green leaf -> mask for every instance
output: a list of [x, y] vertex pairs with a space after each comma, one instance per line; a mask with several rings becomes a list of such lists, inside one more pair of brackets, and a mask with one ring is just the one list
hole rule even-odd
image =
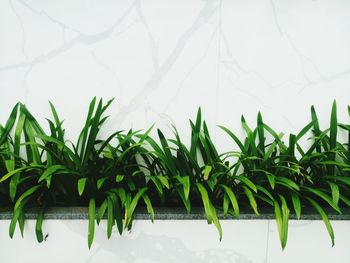
[[17, 200], [15, 204], [14, 209], [17, 209], [20, 205], [23, 200], [27, 197], [31, 195], [41, 187], [41, 185], [37, 185], [35, 186], [34, 186], [25, 191]]
[[41, 208], [37, 216], [35, 229], [37, 240], [40, 244], [43, 240], [42, 223], [43, 223], [44, 215], [44, 208]]
[[217, 126], [219, 127], [227, 133], [236, 143], [244, 155], [248, 154], [247, 153], [245, 148], [241, 142], [236, 135], [233, 134], [230, 130], [223, 126], [219, 126], [221, 125]]
[[91, 155], [94, 150], [94, 147], [96, 143], [96, 138], [99, 131], [100, 122], [103, 111], [102, 110], [102, 99], [100, 99], [94, 115], [89, 122], [91, 122], [91, 125], [89, 130], [86, 131], [90, 133], [89, 134], [86, 143], [87, 144], [82, 146], [84, 147], [85, 146], [84, 153], [80, 155], [83, 156], [82, 161], [82, 163], [81, 161], [83, 168], [86, 164], [90, 155]]
[[122, 204], [124, 204], [126, 201], [126, 193], [124, 189], [123, 188], [120, 188], [116, 189], [115, 193], [116, 191], [116, 193], [119, 197]]
[[335, 238], [333, 229], [327, 215], [322, 208], [317, 202], [310, 198], [306, 197], [305, 197], [309, 202], [316, 210], [320, 215], [323, 220], [326, 227], [329, 235], [331, 239], [332, 244], [332, 248], [334, 245], [334, 240]]
[[16, 127], [15, 131], [14, 144], [14, 152], [15, 156], [19, 156], [20, 150], [21, 137], [24, 126], [25, 120], [26, 119], [24, 114], [22, 113], [20, 113], [18, 121]]
[[17, 187], [20, 181], [20, 173], [16, 173], [18, 174], [13, 175], [10, 180], [9, 187], [9, 195], [11, 199], [12, 202], [14, 202], [16, 195], [17, 191]]
[[318, 196], [328, 203], [331, 207], [339, 213], [341, 214], [341, 211], [339, 207], [336, 203], [333, 202], [332, 198], [331, 198], [325, 193], [320, 190], [304, 186], [303, 189], [314, 194]]
[[206, 165], [204, 169], [204, 180], [208, 180], [210, 172], [211, 172], [212, 168], [212, 166], [208, 165]]
[[117, 183], [122, 181], [124, 179], [124, 175], [116, 175], [116, 181]]
[[295, 156], [295, 152], [296, 136], [294, 134], [290, 134], [289, 139], [289, 155], [291, 156]]
[[152, 223], [154, 220], [155, 214], [153, 209], [151, 201], [148, 196], [149, 195], [143, 194], [142, 197], [146, 205], [148, 213], [152, 216], [151, 217]]
[[226, 194], [231, 202], [231, 204], [233, 208], [233, 210], [235, 217], [239, 218], [239, 207], [237, 199], [235, 195], [231, 189], [227, 186], [221, 184], [220, 186], [223, 188]]
[[80, 178], [78, 181], [78, 186], [77, 184], [78, 190], [78, 192], [80, 196], [83, 194], [85, 187], [87, 179], [85, 176], [84, 178]]
[[340, 184], [337, 182], [340, 182], [346, 185], [350, 186], [350, 179], [349, 177], [341, 176], [324, 176], [325, 179], [329, 179], [334, 181], [338, 183], [336, 184]]
[[[313, 123], [313, 132], [315, 136], [315, 137], [319, 137], [321, 133], [319, 126], [318, 118], [316, 114], [316, 112], [314, 106], [312, 106], [311, 109], [311, 115]], [[316, 152], [320, 153], [321, 151], [321, 147], [319, 143], [317, 143], [316, 150]]]
[[297, 219], [300, 219], [301, 215], [301, 205], [299, 196], [295, 192], [291, 192], [292, 201], [294, 209], [294, 210], [296, 214]]
[[[282, 246], [282, 230], [283, 220], [281, 208], [277, 200], [274, 200], [274, 210], [276, 221], [278, 231], [280, 239], [281, 244]], [[283, 246], [282, 247], [283, 249]]]
[[337, 134], [337, 128], [338, 124], [337, 119], [337, 107], [335, 99], [333, 102], [331, 114], [330, 129], [330, 150], [335, 149], [337, 141], [336, 142]]
[[17, 222], [23, 213], [23, 208], [28, 201], [30, 199], [24, 199], [23, 202], [20, 203], [18, 207], [14, 209], [14, 211], [11, 222], [10, 221], [9, 234], [9, 235], [12, 240], [15, 230], [15, 229]]
[[10, 172], [14, 170], [15, 168], [15, 164], [14, 160], [5, 160], [5, 166], [8, 172]]
[[224, 192], [223, 205], [223, 215], [226, 216], [228, 212], [229, 206], [229, 201], [230, 203], [228, 195], [225, 193]]
[[174, 178], [181, 184], [182, 184], [184, 192], [184, 196], [186, 200], [188, 200], [190, 192], [190, 180], [189, 176], [175, 176]]
[[298, 141], [314, 126], [314, 122], [312, 121], [306, 125], [296, 136], [296, 141]]
[[147, 187], [143, 187], [145, 188], [140, 189], [136, 194], [132, 200], [128, 208], [127, 206], [126, 208], [125, 215], [126, 213], [125, 224], [127, 228], [131, 223], [133, 214], [138, 202], [139, 198], [147, 191]]
[[77, 167], [81, 167], [80, 162], [79, 156], [76, 155], [65, 143], [58, 140], [52, 137], [42, 134], [36, 134], [35, 138], [36, 137], [44, 141], [50, 142], [58, 146], [62, 151], [66, 152], [75, 164]]
[[[329, 144], [330, 150], [335, 150], [337, 143], [337, 130], [338, 126], [337, 117], [337, 107], [335, 99], [333, 102], [331, 114], [330, 127], [330, 133]], [[335, 171], [334, 166], [330, 166], [329, 168], [329, 172], [331, 175], [335, 175]], [[336, 156], [336, 154], [335, 153], [331, 153], [329, 158], [332, 160], [335, 160]]]
[[265, 161], [269, 159], [270, 158], [272, 153], [276, 150], [277, 146], [281, 140], [284, 135], [285, 134], [281, 133], [278, 135], [279, 139], [280, 140], [274, 140], [272, 144], [269, 147], [265, 154], [264, 159]]
[[41, 160], [38, 146], [35, 143], [35, 133], [34, 128], [31, 121], [27, 121], [29, 122], [25, 122], [24, 127], [24, 135], [26, 139], [27, 142], [33, 142], [33, 144], [30, 144], [30, 152], [27, 151], [27, 155], [29, 153], [28, 159], [30, 163], [36, 164], [40, 164], [42, 163]]
[[196, 120], [196, 124], [194, 125], [191, 120], [190, 122], [192, 130], [191, 142], [190, 153], [194, 160], [197, 160], [196, 149], [197, 151], [199, 135], [202, 121], [201, 116], [201, 109], [199, 106], [197, 113]]
[[44, 166], [40, 165], [29, 165], [31, 166], [26, 166], [19, 168], [16, 169], [11, 171], [12, 172], [9, 172], [2, 177], [1, 176], [0, 183], [6, 180], [12, 176], [23, 171], [27, 170], [27, 171], [35, 169], [41, 168]]
[[0, 146], [6, 141], [9, 134], [12, 129], [15, 122], [17, 118], [18, 111], [20, 104], [21, 103], [17, 103], [12, 110], [8, 119], [5, 125], [4, 130], [0, 138]]
[[275, 176], [269, 172], [261, 169], [256, 169], [252, 170], [252, 171], [256, 172], [254, 171], [259, 172], [263, 172], [266, 176], [272, 189], [276, 188], [275, 187]]
[[289, 188], [293, 190], [300, 191], [300, 188], [299, 187], [295, 182], [288, 178], [280, 176], [279, 176], [275, 178], [277, 184], [281, 184], [288, 187]]
[[238, 180], [243, 183], [256, 193], [257, 193], [257, 188], [255, 184], [249, 179], [247, 177], [241, 176], [236, 176], [235, 179]]
[[158, 129], [158, 135], [165, 154], [166, 165], [172, 174], [175, 175], [176, 173], [176, 167], [174, 162], [173, 157], [171, 153], [170, 148], [162, 132]]
[[344, 195], [340, 195], [340, 200], [345, 203], [349, 208], [350, 206], [350, 199], [346, 198]]
[[280, 198], [282, 203], [282, 215], [283, 219], [282, 224], [282, 232], [281, 241], [282, 249], [284, 249], [286, 245], [288, 236], [288, 225], [289, 215], [290, 211], [287, 205], [287, 203], [285, 199], [282, 195], [279, 195]]
[[[197, 144], [204, 162], [205, 163], [211, 163], [213, 162], [212, 158], [211, 151], [207, 142], [207, 140], [205, 136], [205, 134], [201, 133], [199, 135], [199, 140], [198, 144]], [[210, 168], [205, 168], [208, 169]], [[209, 177], [209, 172], [208, 175]]]
[[261, 112], [259, 112], [257, 118], [257, 127], [258, 133], [259, 143], [258, 147], [260, 151], [264, 154], [265, 152], [265, 142], [264, 129], [262, 117]]
[[329, 185], [331, 189], [333, 202], [338, 205], [339, 199], [340, 194], [338, 185], [334, 183], [330, 182], [328, 182]]
[[272, 128], [267, 125], [265, 124], [267, 123], [263, 123], [263, 125], [266, 131], [268, 131], [274, 138], [277, 144], [278, 144], [282, 151], [286, 151], [287, 149], [287, 148], [284, 144], [283, 142], [282, 144], [281, 138], [285, 135], [282, 133], [277, 134]]
[[88, 245], [89, 249], [90, 249], [93, 242], [94, 237], [95, 223], [95, 200], [94, 198], [90, 198], [89, 201], [89, 216], [88, 233]]
[[107, 238], [109, 239], [111, 237], [113, 225], [114, 225], [113, 206], [112, 200], [109, 198], [107, 198], [108, 215], [107, 224]]
[[269, 202], [268, 203], [272, 206], [273, 206], [273, 202], [272, 202], [274, 199], [270, 192], [265, 188], [261, 186], [258, 185], [257, 187], [259, 192], [261, 192], [265, 194], [269, 199]]
[[159, 180], [163, 185], [164, 186], [168, 189], [170, 189], [169, 183], [167, 178], [165, 176], [159, 175], [157, 177]]
[[100, 189], [105, 181], [109, 178], [107, 177], [103, 177], [98, 179], [96, 185], [98, 190], [99, 189]]
[[339, 162], [331, 160], [327, 160], [325, 161], [321, 161], [320, 164], [332, 165], [337, 166], [343, 167], [350, 168], [350, 165], [342, 162]]
[[40, 177], [38, 181], [39, 182], [40, 182], [47, 179], [49, 176], [55, 173], [60, 170], [66, 170], [66, 167], [62, 165], [54, 165], [47, 167], [47, 169], [45, 171]]
[[107, 207], [107, 199], [103, 201], [99, 208], [97, 212], [96, 219], [97, 224], [99, 225], [99, 224], [103, 217], [106, 211]]
[[50, 108], [57, 128], [58, 138], [59, 140], [64, 141], [64, 132], [61, 128], [62, 123], [59, 118], [56, 110], [53, 104], [49, 101]]
[[146, 140], [150, 132], [151, 132], [155, 125], [155, 123], [153, 123], [148, 129], [145, 133], [144, 132], [140, 138], [139, 143], [140, 143]]
[[277, 225], [281, 244], [282, 249], [283, 251], [285, 247], [287, 242], [288, 234], [288, 229], [289, 209], [286, 201], [283, 196], [279, 195], [280, 198], [282, 203], [282, 209], [280, 206], [277, 200], [274, 200], [274, 208], [276, 220]]
[[25, 219], [23, 211], [22, 213], [20, 213], [18, 220], [18, 225], [19, 223], [20, 232], [23, 239], [24, 236], [24, 229]]
[[160, 181], [157, 177], [158, 176], [150, 176], [149, 179], [153, 182], [156, 187], [157, 190], [161, 197], [163, 196], [163, 189], [162, 185]]
[[259, 216], [259, 214], [256, 201], [252, 193], [247, 187], [243, 186], [243, 189], [249, 201], [250, 205], [257, 216]]
[[207, 191], [203, 185], [199, 183], [196, 183], [196, 185], [201, 195], [205, 211], [208, 223], [211, 224], [209, 223], [213, 222], [219, 232], [220, 242], [222, 238], [222, 230], [221, 226], [217, 217], [216, 211], [214, 207], [210, 201]]
[[114, 216], [116, 220], [118, 231], [120, 235], [122, 235], [123, 229], [122, 206], [119, 201], [121, 200], [118, 198], [117, 197], [114, 203]]
[[80, 136], [79, 134], [78, 144], [78, 148], [79, 146], [81, 150], [80, 152], [80, 156], [83, 156], [85, 148], [86, 141], [88, 136], [88, 129], [90, 125], [91, 120], [95, 106], [96, 101], [96, 97], [94, 97], [90, 103], [87, 117], [85, 122], [85, 126], [81, 132]]
[[188, 213], [191, 211], [191, 206], [190, 199], [185, 197], [187, 196], [185, 195], [183, 187], [175, 187], [175, 188], [177, 191]]
[[[242, 126], [246, 133], [248, 137], [247, 138], [247, 142], [249, 143], [250, 149], [252, 153], [253, 156], [257, 156], [257, 150], [255, 142], [256, 134], [256, 132], [251, 130], [247, 124], [243, 115], [241, 117], [241, 122]], [[262, 123], [261, 125], [263, 125]]]
[[272, 174], [267, 173], [266, 175], [270, 185], [273, 190], [275, 187], [275, 176]]

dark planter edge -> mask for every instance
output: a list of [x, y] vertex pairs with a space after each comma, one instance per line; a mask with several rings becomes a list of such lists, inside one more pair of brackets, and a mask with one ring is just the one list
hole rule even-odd
[[[206, 218], [203, 208], [192, 208], [192, 212], [188, 213], [182, 208], [170, 208], [160, 207], [158, 208], [154, 208], [155, 212], [155, 220], [205, 220]], [[88, 220], [88, 207], [50, 207], [45, 210], [44, 218], [50, 220]], [[252, 212], [247, 210], [242, 210], [238, 219], [230, 215], [223, 216], [222, 212], [218, 212], [218, 218], [222, 220], [270, 220], [275, 219], [275, 217], [272, 209], [259, 209], [260, 215], [258, 216]], [[343, 213], [339, 214], [326, 208], [325, 210], [330, 220], [350, 220], [350, 209], [342, 209]], [[319, 214], [315, 213], [313, 209], [306, 208], [302, 210], [301, 220], [322, 220]], [[140, 208], [134, 212], [134, 219], [139, 220], [149, 220], [151, 218], [146, 209]], [[9, 208], [0, 208], [0, 220], [8, 220], [12, 219], [13, 210]], [[33, 208], [25, 212], [25, 219], [36, 219], [38, 209]], [[291, 211], [290, 219], [297, 219], [295, 215]]]

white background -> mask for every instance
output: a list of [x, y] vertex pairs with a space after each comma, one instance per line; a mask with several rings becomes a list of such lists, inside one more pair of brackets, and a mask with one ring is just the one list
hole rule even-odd
[[221, 220], [223, 231], [223, 238], [221, 243], [215, 227], [207, 224], [206, 220], [156, 220], [153, 224], [148, 220], [134, 220], [132, 233], [125, 232], [120, 237], [116, 229], [109, 241], [107, 237], [106, 221], [102, 221], [99, 227], [95, 228], [95, 238], [92, 248], [88, 251], [87, 238], [88, 221], [74, 220], [50, 220], [44, 221], [43, 228], [44, 235], [48, 234], [47, 240], [40, 244], [37, 243], [35, 235], [35, 220], [27, 221], [23, 240], [18, 229], [13, 240], [7, 237], [9, 222], [3, 219], [0, 223], [0, 258], [2, 263], [20, 263], [27, 262], [44, 263], [48, 262], [53, 263], [69, 262], [82, 263], [118, 262], [125, 263], [265, 263], [308, 263], [312, 262], [323, 263], [335, 262], [340, 263], [348, 263], [350, 256], [349, 246], [350, 238], [350, 226], [349, 221], [334, 221], [333, 226], [336, 234], [335, 247], [331, 248], [331, 242], [322, 221], [291, 221], [287, 246], [283, 252], [280, 246], [275, 220]]
[[5, 0], [0, 2], [0, 121], [4, 122], [14, 104], [19, 100], [25, 103], [42, 124], [46, 127], [45, 118], [51, 116], [47, 100], [52, 100], [64, 121], [68, 137], [74, 141], [82, 126], [89, 102], [93, 96], [117, 99], [110, 109], [111, 118], [105, 129], [106, 134], [115, 129], [145, 128], [155, 123], [169, 135], [169, 123], [174, 122], [185, 139], [189, 136], [188, 118], [194, 118], [199, 105], [212, 131], [213, 139], [220, 148], [233, 147], [233, 143], [228, 144], [228, 137], [215, 126], [221, 123], [241, 135], [240, 116], [244, 114], [250, 125], [255, 125], [256, 114], [261, 111], [265, 121], [278, 131], [298, 133], [310, 120], [310, 106], [315, 105], [323, 128], [328, 127], [331, 104], [334, 98], [338, 103], [340, 120], [349, 121], [346, 107], [349, 103], [350, 85], [350, 1], [261, 1], [232, 0], [214, 1], [179, 0], [117, 1], [81, 1]]
[[[84, 120], [88, 104], [93, 96], [116, 99], [109, 111], [111, 117], [103, 134], [117, 129], [146, 128], [154, 122], [169, 135], [169, 123], [174, 122], [185, 139], [189, 136], [188, 118], [194, 118], [197, 108], [201, 106], [215, 141], [221, 150], [234, 146], [215, 125], [222, 124], [241, 134], [240, 117], [243, 113], [250, 124], [254, 125], [257, 112], [261, 110], [265, 121], [278, 131], [297, 133], [310, 119], [309, 106], [315, 105], [323, 128], [328, 126], [332, 100], [337, 99], [340, 121], [350, 121], [345, 108], [349, 104], [350, 86], [350, 1], [344, 1], [231, 0], [214, 1], [178, 0], [114, 1], [0, 0], [0, 123], [5, 121], [13, 105], [18, 101], [24, 102], [43, 125], [50, 115], [48, 99], [55, 104], [62, 118], [69, 138], [75, 140]], [[20, 242], [8, 242], [6, 221], [0, 221], [1, 235], [0, 258], [5, 255], [8, 263], [14, 255], [22, 263], [29, 255], [37, 259], [40, 253], [43, 261], [60, 259], [57, 249], [65, 244], [66, 249], [59, 253], [76, 253], [75, 246], [81, 247], [81, 252], [73, 262], [102, 262], [97, 259], [122, 258], [121, 254], [136, 250], [134, 258], [126, 253], [123, 261], [134, 262], [197, 262], [189, 255], [194, 251], [209, 261], [208, 253], [214, 252], [214, 262], [219, 262], [220, 251], [237, 249], [240, 255], [220, 262], [322, 262], [348, 262], [349, 222], [337, 222], [336, 235], [340, 235], [336, 249], [329, 250], [329, 242], [321, 222], [292, 229], [287, 249], [282, 259], [276, 232], [268, 239], [267, 220], [244, 227], [224, 227], [224, 242], [218, 244], [214, 228], [205, 225], [198, 236], [190, 232], [198, 223], [191, 223], [166, 227], [159, 221], [149, 229], [150, 235], [165, 235], [160, 241], [161, 245], [169, 246], [168, 241], [176, 236], [176, 245], [171, 248], [176, 256], [185, 256], [179, 260], [166, 255], [150, 257], [158, 250], [142, 251], [149, 234], [142, 244], [126, 246], [120, 239], [104, 243], [109, 249], [100, 249], [105, 256], [93, 256], [87, 251], [86, 240], [87, 227], [80, 223], [59, 223], [71, 233], [58, 238], [51, 250], [46, 245], [36, 248], [39, 254], [32, 253], [34, 236]], [[84, 238], [76, 240], [71, 236], [80, 229]], [[102, 245], [97, 241], [94, 250]], [[247, 230], [237, 235], [239, 229]], [[19, 244], [26, 246], [23, 251]]]

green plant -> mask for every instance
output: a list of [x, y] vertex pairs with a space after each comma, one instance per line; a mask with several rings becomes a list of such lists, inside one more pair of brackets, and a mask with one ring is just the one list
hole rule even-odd
[[[99, 224], [102, 219], [107, 218], [107, 237], [110, 238], [114, 225], [120, 234], [126, 229], [131, 230], [135, 210], [140, 206], [144, 206], [154, 220], [154, 207], [173, 207], [184, 206], [189, 213], [193, 207], [203, 207], [208, 223], [213, 223], [217, 229], [221, 241], [222, 231], [217, 211], [239, 217], [241, 209], [251, 209], [258, 217], [260, 208], [270, 208], [275, 214], [282, 250], [286, 246], [288, 235], [288, 220], [293, 212], [299, 220], [304, 208], [314, 208], [323, 220], [334, 246], [334, 233], [327, 214], [329, 208], [340, 214], [343, 208], [350, 205], [350, 124], [338, 123], [336, 102], [333, 103], [329, 128], [321, 130], [315, 109], [311, 106], [311, 121], [298, 134], [290, 134], [285, 142], [283, 133], [278, 133], [263, 121], [262, 114], [258, 113], [256, 126], [251, 128], [242, 115], [241, 122], [245, 135], [242, 139], [225, 126], [219, 126], [233, 142], [233, 150], [221, 154], [216, 148], [211, 138], [208, 127], [199, 108], [195, 121], [190, 121], [191, 133], [189, 146], [184, 144], [176, 127], [172, 125], [173, 138], [166, 138], [161, 130], [157, 130], [157, 140], [152, 137], [153, 126], [145, 131], [115, 131], [105, 138], [100, 138], [100, 131], [107, 119], [105, 113], [112, 100], [105, 103], [95, 98], [90, 103], [85, 123], [76, 143], [66, 139], [63, 124], [54, 106], [50, 103], [52, 119], [47, 119], [49, 133], [45, 131], [22, 102], [15, 105], [5, 125], [0, 127], [0, 205], [14, 207], [9, 231], [12, 238], [17, 222], [23, 235], [25, 211], [33, 208], [37, 209], [36, 235], [39, 242], [43, 241], [42, 223], [46, 207], [54, 206], [88, 206], [89, 216], [88, 243], [89, 249], [93, 242], [95, 223]], [[337, 134], [340, 129], [348, 134], [348, 143], [339, 143]], [[311, 142], [307, 146], [300, 142], [307, 138]]]

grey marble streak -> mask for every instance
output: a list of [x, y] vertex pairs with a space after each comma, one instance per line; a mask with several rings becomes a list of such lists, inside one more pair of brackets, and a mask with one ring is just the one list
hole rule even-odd
[[125, 12], [122, 16], [117, 18], [115, 23], [108, 28], [103, 31], [93, 35], [88, 35], [75, 31], [79, 34], [71, 40], [63, 44], [57, 48], [51, 51], [46, 54], [42, 54], [30, 60], [26, 60], [21, 62], [1, 67], [0, 68], [0, 72], [5, 71], [11, 70], [24, 67], [31, 67], [41, 63], [44, 63], [52, 59], [61, 54], [66, 52], [78, 44], [89, 45], [99, 42], [107, 38], [112, 34], [113, 34], [115, 29], [120, 25], [128, 14], [134, 9], [135, 1]]
[[[281, 36], [286, 39], [286, 40], [290, 45], [292, 49], [298, 57], [300, 61], [303, 74], [305, 81], [305, 83], [301, 86], [300, 91], [301, 92], [306, 88], [310, 86], [315, 85], [322, 82], [327, 84], [328, 82], [333, 81], [345, 75], [350, 73], [350, 68], [341, 71], [331, 75], [326, 76], [319, 68], [315, 62], [314, 62], [300, 51], [294, 42], [294, 41], [286, 29], [283, 28], [279, 20], [279, 16], [278, 9], [274, 0], [270, 0], [271, 6], [273, 11], [273, 15], [275, 22], [276, 27]], [[305, 70], [305, 63], [310, 63], [311, 65], [318, 74], [319, 78], [315, 80], [310, 80]]]
[[[208, 21], [218, 8], [218, 2], [216, 1], [209, 0], [204, 2], [202, 9], [199, 11], [198, 15], [194, 21], [183, 34], [179, 37], [177, 42], [172, 51], [160, 66], [156, 63], [157, 61], [156, 52], [152, 52], [153, 56], [153, 60], [156, 66], [154, 72], [149, 80], [134, 98], [133, 97], [127, 105], [122, 107], [116, 115], [116, 116], [112, 118], [112, 122], [118, 123], [122, 123], [129, 114], [138, 108], [147, 97], [159, 87], [160, 83], [166, 76], [176, 62], [180, 56], [186, 45], [194, 35], [202, 26], [208, 22]], [[147, 29], [148, 29], [147, 23], [145, 24]], [[155, 43], [152, 40], [151, 38], [151, 43]]]

